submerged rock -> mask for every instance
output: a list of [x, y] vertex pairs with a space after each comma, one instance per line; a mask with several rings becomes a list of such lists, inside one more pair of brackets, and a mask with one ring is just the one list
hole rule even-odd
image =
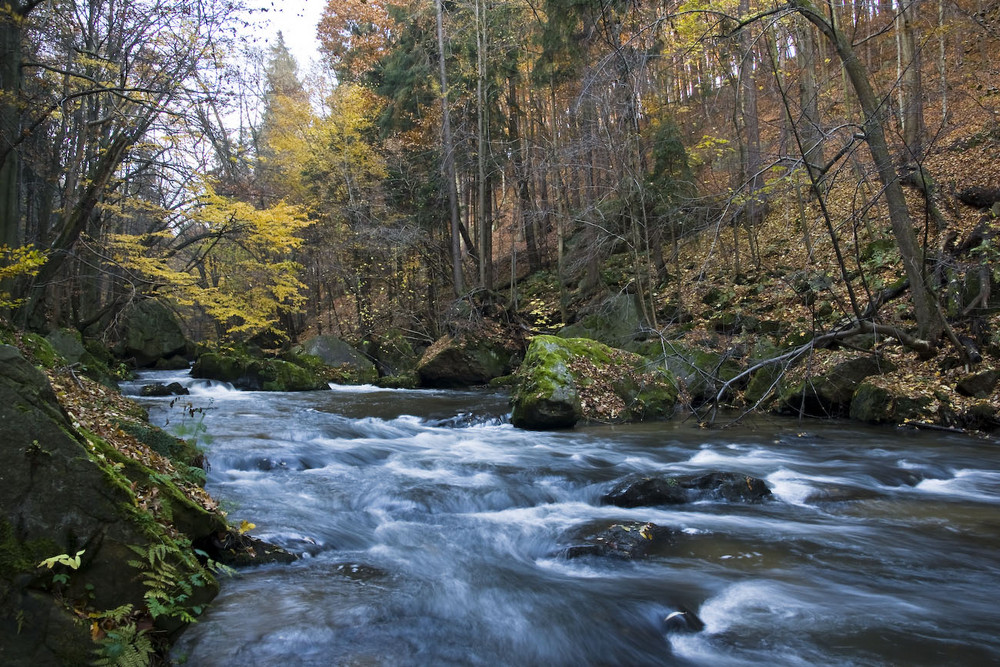
[[771, 498], [771, 491], [763, 480], [744, 474], [729, 472], [716, 472], [700, 475], [660, 477], [645, 476], [631, 477], [617, 484], [609, 493], [602, 497], [602, 503], [628, 508], [644, 506], [673, 505], [706, 500], [714, 500], [737, 503], [759, 503]]
[[564, 552], [565, 557], [570, 559], [585, 556], [608, 557], [629, 560], [646, 557], [669, 546], [672, 542], [673, 530], [650, 522], [627, 521], [587, 527], [577, 532], [572, 539], [579, 543], [567, 548]]
[[578, 421], [625, 422], [668, 417], [673, 411], [677, 397], [676, 381], [670, 371], [649, 362], [639, 355], [610, 347], [589, 339], [565, 339], [553, 336], [537, 336], [532, 341], [518, 374], [512, 399], [512, 423], [517, 427], [537, 430], [573, 427]]
[[704, 622], [693, 612], [686, 608], [682, 607], [680, 609], [669, 614], [664, 618], [663, 623], [664, 627], [668, 632], [691, 633], [695, 633], [704, 630], [705, 626]]

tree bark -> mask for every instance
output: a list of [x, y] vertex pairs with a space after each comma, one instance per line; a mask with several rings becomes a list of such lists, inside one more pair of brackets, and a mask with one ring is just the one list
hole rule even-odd
[[443, 17], [443, 0], [435, 0], [438, 45], [439, 51], [440, 96], [442, 108], [443, 177], [445, 181], [449, 206], [450, 220], [452, 279], [455, 296], [460, 297], [464, 293], [461, 248], [461, 224], [459, 212], [453, 142], [451, 129], [448, 93], [448, 82], [445, 61]]

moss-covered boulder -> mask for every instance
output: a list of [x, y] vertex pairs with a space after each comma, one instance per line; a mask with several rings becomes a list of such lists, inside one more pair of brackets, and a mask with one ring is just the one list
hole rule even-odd
[[191, 371], [192, 377], [218, 380], [232, 383], [238, 389], [261, 391], [306, 391], [328, 389], [329, 379], [306, 366], [278, 359], [265, 359], [249, 357], [236, 352], [226, 351], [224, 352], [207, 352], [198, 357]]
[[976, 372], [967, 374], [960, 378], [956, 384], [956, 389], [961, 395], [979, 398], [986, 398], [990, 396], [1000, 382], [1000, 369], [985, 369]]
[[517, 376], [512, 397], [512, 423], [520, 428], [537, 429], [569, 428], [579, 421], [622, 422], [668, 417], [673, 411], [677, 397], [677, 383], [669, 370], [651, 363], [640, 355], [610, 347], [596, 341], [580, 338], [566, 339], [554, 336], [538, 336], [533, 339]]
[[702, 347], [677, 341], [663, 340], [655, 340], [644, 343], [641, 347], [632, 349], [671, 371], [681, 386], [684, 387], [692, 403], [696, 405], [713, 400], [726, 382], [736, 377], [741, 371], [740, 362], [731, 354], [708, 350]]
[[807, 376], [783, 386], [778, 403], [778, 409], [780, 413], [821, 417], [845, 416], [849, 414], [853, 397], [866, 378], [895, 370], [894, 364], [875, 355], [861, 355], [842, 360], [831, 358], [825, 353], [815, 355], [816, 368], [799, 368]]
[[109, 351], [94, 341], [85, 342], [79, 332], [74, 329], [63, 328], [51, 331], [46, 337], [55, 352], [64, 359], [66, 364], [78, 368], [80, 372], [94, 380], [110, 387], [117, 387], [117, 379], [111, 370], [112, 358]]
[[374, 382], [379, 374], [374, 363], [361, 352], [346, 342], [336, 337], [328, 335], [321, 335], [310, 339], [302, 345], [302, 353], [318, 358], [326, 366], [337, 371], [337, 381], [342, 384], [365, 384]]
[[416, 378], [416, 368], [422, 356], [422, 350], [418, 351], [401, 330], [392, 329], [372, 340], [367, 347], [367, 352], [375, 361], [380, 374], [385, 377]]
[[124, 322], [118, 354], [121, 358], [132, 361], [137, 368], [151, 366], [161, 359], [185, 354], [187, 342], [177, 318], [171, 310], [155, 299], [147, 299], [136, 304], [124, 314]]
[[934, 402], [934, 398], [930, 396], [913, 395], [889, 382], [885, 382], [880, 378], [871, 378], [860, 383], [853, 395], [850, 404], [849, 413], [850, 419], [876, 424], [884, 423], [897, 424], [912, 420], [922, 420], [927, 418], [927, 411]]
[[493, 332], [479, 331], [468, 331], [441, 337], [425, 351], [416, 368], [422, 387], [466, 387], [486, 384], [494, 378], [509, 374], [518, 356], [517, 346]]

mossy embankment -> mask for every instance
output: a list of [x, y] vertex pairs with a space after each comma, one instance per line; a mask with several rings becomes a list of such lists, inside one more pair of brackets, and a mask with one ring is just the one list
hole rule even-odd
[[147, 660], [167, 647], [172, 636], [201, 613], [218, 589], [214, 564], [226, 555], [212, 552], [211, 545], [232, 532], [214, 500], [204, 490], [203, 454], [196, 447], [147, 424], [145, 411], [113, 389], [83, 375], [43, 338], [5, 331], [0, 349], [0, 531], [0, 661], [4, 664], [82, 664], [129, 655]]

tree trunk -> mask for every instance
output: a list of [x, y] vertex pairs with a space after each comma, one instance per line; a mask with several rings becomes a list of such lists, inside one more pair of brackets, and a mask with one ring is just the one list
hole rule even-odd
[[901, 77], [900, 85], [901, 109], [901, 119], [904, 142], [907, 148], [907, 160], [920, 162], [922, 154], [922, 142], [924, 129], [920, 52], [917, 46], [916, 24], [917, 0], [909, 0], [900, 10], [898, 25]]
[[945, 323], [937, 306], [934, 296], [925, 279], [923, 256], [907, 207], [903, 191], [892, 162], [884, 131], [885, 107], [877, 97], [864, 67], [846, 36], [827, 21], [825, 15], [808, 0], [789, 0], [789, 4], [819, 29], [835, 48], [853, 87], [864, 115], [863, 130], [876, 167], [880, 182], [884, 189], [893, 232], [911, 288], [911, 295], [919, 336], [934, 346], [945, 330]]
[[439, 52], [440, 94], [442, 109], [443, 177], [445, 181], [449, 205], [451, 246], [452, 278], [455, 297], [461, 297], [464, 291], [462, 269], [460, 221], [454, 157], [454, 150], [450, 120], [450, 111], [448, 97], [448, 84], [445, 61], [443, 17], [443, 7], [442, 0], [435, 0], [437, 28], [437, 37]]
[[21, 23], [23, 19], [19, 5], [8, 0], [0, 0], [0, 245], [13, 248], [21, 246], [20, 221], [19, 163], [17, 147], [20, 137], [20, 115], [18, 107], [21, 87]]
[[485, 95], [485, 62], [486, 36], [485, 11], [480, 5], [480, 0], [476, 0], [475, 8], [477, 33], [477, 149], [478, 187], [478, 216], [477, 230], [479, 238], [480, 262], [479, 267], [480, 287], [488, 292], [493, 291], [492, 214], [492, 205], [486, 168], [489, 141], [487, 135], [488, 122]]
[[823, 151], [823, 133], [820, 125], [819, 110], [819, 90], [815, 75], [816, 53], [816, 42], [812, 26], [797, 21], [795, 33], [797, 44], [796, 55], [799, 71], [799, 98], [801, 111], [800, 134], [803, 147], [803, 160], [816, 181], [822, 177], [821, 170], [824, 164]]

